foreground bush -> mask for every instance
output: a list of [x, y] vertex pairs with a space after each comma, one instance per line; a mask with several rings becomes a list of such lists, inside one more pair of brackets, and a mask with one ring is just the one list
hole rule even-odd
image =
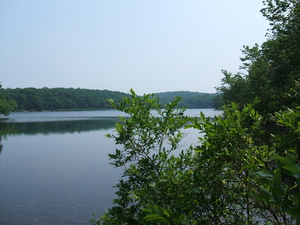
[[[131, 98], [125, 98], [120, 102], [110, 102], [116, 109], [127, 113], [128, 117], [121, 117], [121, 122], [116, 124], [116, 132], [107, 136], [114, 139], [118, 147], [114, 154], [109, 154], [113, 165], [124, 169], [123, 177], [116, 186], [117, 190], [117, 197], [114, 201], [114, 206], [110, 209], [99, 219], [91, 219], [93, 224], [254, 224], [258, 223], [283, 224], [296, 224], [299, 220], [300, 210], [299, 206], [300, 198], [299, 188], [300, 176], [300, 168], [298, 163], [299, 137], [300, 128], [299, 123], [300, 116], [299, 111], [292, 111], [276, 115], [281, 128], [273, 136], [266, 128], [262, 118], [249, 104], [239, 111], [233, 103], [231, 107], [225, 109], [223, 116], [217, 116], [212, 120], [201, 114], [199, 118], [187, 118], [184, 114], [184, 109], [176, 108], [179, 98], [163, 107], [159, 104], [158, 99], [151, 95], [146, 95], [139, 97], [131, 90]], [[199, 136], [199, 146], [195, 147], [191, 146], [179, 152], [181, 141], [184, 136], [184, 127], [197, 129], [205, 135]]]

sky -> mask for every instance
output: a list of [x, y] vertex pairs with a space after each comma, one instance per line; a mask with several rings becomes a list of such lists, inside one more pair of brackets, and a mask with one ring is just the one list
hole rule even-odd
[[45, 87], [52, 88], [56, 87], [71, 88], [104, 89], [128, 93], [131, 88], [138, 94], [172, 91], [191, 91], [209, 93], [216, 92], [215, 87], [220, 86], [223, 75], [220, 70], [224, 69], [234, 73], [238, 72], [243, 45], [252, 46], [256, 43], [260, 44], [265, 41], [268, 23], [259, 11], [263, 7], [262, 0], [125, 0], [13, 0], [0, 0], [0, 81], [3, 88], [23, 88], [28, 87], [41, 88]]

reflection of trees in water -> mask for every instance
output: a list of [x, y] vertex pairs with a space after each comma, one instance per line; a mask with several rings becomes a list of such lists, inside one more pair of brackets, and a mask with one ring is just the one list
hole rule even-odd
[[14, 126], [8, 123], [0, 123], [0, 153], [2, 152], [3, 146], [2, 142], [3, 138], [4, 138], [8, 135], [11, 135], [16, 133], [15, 130]]
[[115, 124], [118, 120], [118, 118], [100, 118], [102, 119], [82, 120], [63, 121], [43, 122], [37, 122], [15, 123], [0, 123], [0, 152], [2, 151], [3, 147], [2, 143], [2, 139], [7, 136], [24, 134], [29, 135], [43, 134], [45, 135], [53, 133], [59, 134], [80, 132], [84, 132], [102, 130], [108, 130], [113, 128]]
[[1, 135], [0, 137], [0, 153], [1, 153], [3, 148], [3, 144], [1, 143], [2, 139]]
[[39, 122], [5, 123], [0, 124], [0, 126], [4, 125], [6, 128], [3, 133], [1, 128], [1, 135], [13, 135], [24, 134], [28, 135], [43, 134], [60, 133], [58, 134], [68, 133], [81, 132], [101, 130], [107, 130], [113, 128], [118, 119], [112, 118], [108, 119], [103, 119], [83, 120], [61, 121], [43, 122]]

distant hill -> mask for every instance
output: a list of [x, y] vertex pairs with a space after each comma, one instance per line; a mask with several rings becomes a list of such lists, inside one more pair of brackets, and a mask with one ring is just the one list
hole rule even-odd
[[197, 108], [214, 108], [215, 106], [215, 100], [218, 95], [219, 97], [219, 94], [215, 93], [211, 94], [209, 93], [191, 92], [187, 91], [173, 91], [175, 92], [171, 92], [155, 93], [154, 95], [159, 97], [160, 98], [160, 102], [164, 104], [169, 102], [173, 100], [176, 96], [180, 96], [182, 98], [179, 104], [180, 107]]
[[[19, 88], [13, 89], [7, 88], [9, 89], [1, 89], [0, 91], [6, 98], [15, 100], [18, 104], [17, 111], [48, 111], [71, 110], [88, 110], [111, 109], [111, 105], [106, 100], [110, 98], [116, 101], [120, 100], [124, 97], [129, 97], [129, 94], [115, 91], [105, 90], [100, 90], [65, 88]], [[218, 94], [211, 94], [195, 92], [179, 91], [175, 92], [154, 93], [154, 95], [159, 97], [162, 105], [174, 100], [175, 96], [180, 96], [182, 99], [179, 104], [180, 107], [197, 108], [214, 108], [214, 99]]]
[[18, 88], [14, 89], [2, 89], [0, 93], [5, 94], [6, 98], [15, 100], [18, 104], [17, 111], [48, 111], [71, 110], [84, 110], [107, 109], [112, 108], [106, 99], [111, 98], [116, 101], [120, 100], [124, 97], [129, 95], [121, 92], [105, 90], [98, 90], [66, 88], [39, 88], [41, 89], [33, 88]]

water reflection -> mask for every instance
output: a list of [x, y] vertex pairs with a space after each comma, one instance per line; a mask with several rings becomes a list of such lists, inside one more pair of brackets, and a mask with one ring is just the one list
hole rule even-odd
[[0, 123], [0, 153], [2, 152], [3, 148], [2, 140], [8, 135], [10, 134], [14, 134], [15, 133], [15, 129], [13, 125], [6, 123]]
[[[105, 134], [112, 132], [115, 122], [119, 120], [115, 111], [106, 112], [68, 112], [15, 113], [9, 118], [5, 120], [0, 120], [0, 165], [0, 224], [8, 224], [12, 225], [23, 224], [39, 224], [43, 225], [56, 224], [87, 224], [93, 213], [98, 216], [103, 214], [105, 210], [111, 206], [115, 190], [111, 187], [116, 184], [120, 177], [120, 171], [109, 164], [108, 154], [112, 153], [116, 147], [113, 140], [106, 138]], [[193, 143], [200, 133], [190, 130], [188, 135], [191, 139], [186, 140], [186, 144]], [[195, 109], [192, 113], [199, 114]]]
[[2, 141], [2, 137], [0, 135], [0, 154], [2, 152], [3, 146]]
[[111, 206], [111, 200], [115, 192], [111, 187], [116, 184], [119, 176], [118, 170], [113, 170], [109, 163], [107, 155], [115, 149], [113, 141], [104, 136], [111, 132], [118, 117], [109, 117], [87, 118], [48, 121], [35, 121], [24, 119], [0, 121], [0, 173], [0, 224], [87, 224], [93, 213], [99, 215], [103, 214], [105, 209]]
[[38, 122], [24, 122], [16, 123], [12, 122], [8, 123], [0, 123], [0, 153], [2, 152], [3, 148], [2, 140], [8, 136], [23, 135], [34, 135], [41, 134], [45, 135], [54, 134], [77, 133], [92, 131], [107, 130], [113, 129], [114, 125], [118, 120], [118, 118], [99, 118], [97, 119], [76, 120], [66, 121], [60, 121]]
[[103, 118], [101, 119], [83, 120], [63, 121], [41, 122], [32, 122], [10, 123], [0, 123], [0, 136], [15, 135], [25, 134], [28, 135], [44, 134], [45, 135], [54, 133], [59, 134], [81, 132], [93, 131], [100, 130], [108, 130], [113, 128], [115, 123], [119, 119], [115, 118]]

